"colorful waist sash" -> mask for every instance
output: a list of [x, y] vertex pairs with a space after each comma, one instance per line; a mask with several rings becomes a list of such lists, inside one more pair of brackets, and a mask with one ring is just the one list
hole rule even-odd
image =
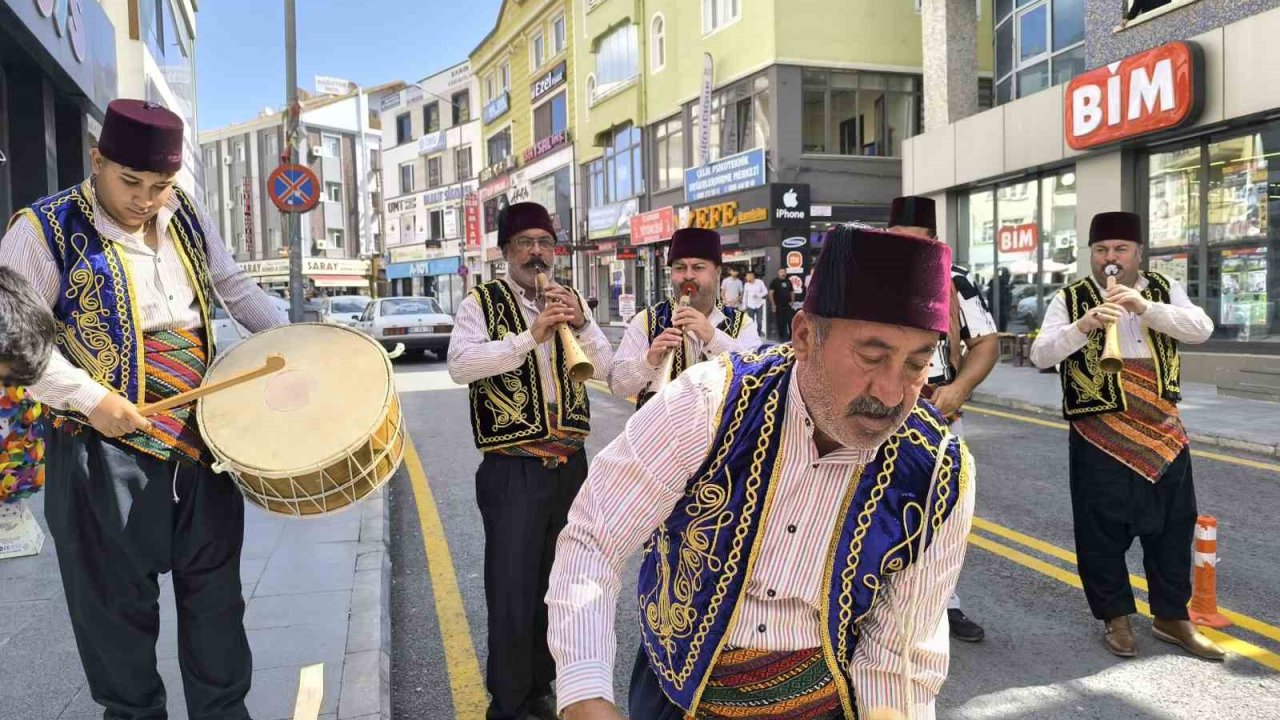
[[578, 432], [565, 429], [560, 426], [557, 404], [547, 404], [547, 415], [552, 438], [544, 441], [496, 448], [485, 451], [495, 454], [507, 456], [541, 458], [555, 458], [561, 460], [566, 460], [584, 447], [586, 436]]
[[1122, 381], [1127, 401], [1127, 410], [1091, 416], [1073, 421], [1073, 428], [1094, 446], [1152, 482], [1158, 481], [1168, 467], [1189, 444], [1176, 404], [1160, 396], [1154, 362], [1150, 360], [1125, 359], [1122, 372]]
[[839, 695], [821, 649], [784, 652], [726, 648], [712, 670], [697, 710], [697, 720], [712, 720], [746, 718], [753, 720], [844, 720]]
[[[144, 334], [145, 404], [155, 403], [199, 386], [206, 372], [208, 356], [199, 330], [179, 330], [148, 333]], [[208, 465], [209, 454], [200, 436], [195, 415], [196, 404], [192, 403], [150, 416], [152, 426], [147, 432], [135, 432], [114, 440], [142, 453], [165, 460], [183, 460]], [[66, 419], [60, 418], [56, 426], [67, 427]], [[72, 424], [71, 432], [82, 430]]]
[[33, 400], [23, 387], [0, 385], [0, 504], [15, 502], [38, 492], [44, 486], [44, 457], [47, 414], [45, 406]]

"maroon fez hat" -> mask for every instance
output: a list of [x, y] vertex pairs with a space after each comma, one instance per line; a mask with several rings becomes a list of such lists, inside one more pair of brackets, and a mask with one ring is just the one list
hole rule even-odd
[[718, 265], [722, 262], [721, 240], [719, 234], [712, 230], [697, 228], [685, 228], [676, 231], [672, 236], [670, 249], [668, 255], [668, 266], [678, 260], [691, 258], [708, 260]]
[[952, 252], [946, 244], [930, 239], [841, 224], [829, 232], [816, 265], [804, 303], [805, 313], [828, 318], [851, 319], [918, 328], [945, 335], [950, 330], [951, 274]]
[[163, 173], [174, 173], [182, 168], [183, 134], [183, 122], [176, 114], [158, 105], [138, 100], [121, 99], [112, 101], [108, 106], [99, 139], [98, 148], [101, 154], [108, 159], [135, 170]]
[[916, 196], [896, 197], [892, 202], [890, 215], [889, 226], [914, 227], [925, 228], [935, 233], [937, 228], [936, 217], [936, 206], [934, 200], [926, 197]]
[[498, 244], [500, 248], [505, 246], [513, 236], [523, 231], [531, 229], [543, 229], [555, 239], [556, 231], [551, 218], [546, 208], [540, 204], [533, 202], [521, 202], [510, 205], [499, 214], [498, 223]]
[[1129, 212], [1106, 212], [1095, 215], [1091, 223], [1089, 244], [1111, 240], [1125, 240], [1143, 244], [1141, 221], [1137, 214]]

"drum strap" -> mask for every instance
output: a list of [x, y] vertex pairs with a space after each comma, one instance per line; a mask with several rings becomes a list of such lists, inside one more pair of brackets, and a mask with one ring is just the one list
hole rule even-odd
[[[206, 371], [208, 358], [201, 330], [153, 331], [144, 335], [145, 403], [154, 403], [200, 386]], [[195, 412], [195, 405], [191, 404], [159, 413], [149, 418], [153, 427], [144, 433], [132, 433], [114, 440], [137, 451], [164, 460], [181, 460], [209, 466], [210, 456], [199, 432]], [[86, 421], [77, 417], [59, 417], [54, 426], [75, 433], [83, 431]]]

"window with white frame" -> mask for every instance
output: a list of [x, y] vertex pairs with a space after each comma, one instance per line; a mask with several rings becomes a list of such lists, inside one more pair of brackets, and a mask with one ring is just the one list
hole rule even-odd
[[741, 15], [741, 0], [702, 0], [702, 19], [703, 33], [708, 34], [716, 31], [740, 19]]
[[545, 50], [545, 39], [542, 32], [538, 31], [533, 37], [530, 44], [531, 52], [531, 69], [535, 71], [542, 67], [545, 62], [546, 57]]
[[996, 103], [1001, 104], [1068, 81], [1085, 70], [1085, 0], [995, 0], [995, 57]]
[[246, 149], [244, 141], [237, 141], [235, 144], [235, 154], [237, 162], [244, 162], [246, 159]]
[[[740, 81], [716, 91], [712, 95], [711, 102], [709, 159], [714, 160], [758, 147], [768, 147], [771, 135], [770, 113], [771, 95], [768, 75], [759, 75], [754, 78]], [[692, 108], [691, 119], [691, 137], [701, 137], [701, 107], [695, 103]], [[696, 157], [701, 157], [701, 149], [695, 148]]]
[[604, 156], [587, 164], [589, 207], [596, 207], [628, 199], [644, 192], [644, 183], [642, 157], [642, 135], [639, 129], [628, 124], [608, 133], [602, 138], [606, 142]]
[[469, 91], [465, 90], [453, 94], [452, 99], [452, 125], [459, 125], [467, 122], [471, 119], [470, 98]]
[[400, 194], [407, 194], [414, 191], [414, 163], [406, 163], [399, 166], [400, 188]]
[[327, 181], [325, 184], [325, 196], [328, 201], [335, 202], [342, 202], [342, 184], [337, 182]]
[[409, 142], [412, 137], [412, 122], [410, 113], [402, 113], [396, 117], [396, 144], [403, 144]]
[[429, 212], [428, 240], [439, 240], [444, 238], [444, 210], [435, 210]]
[[592, 99], [602, 97], [635, 79], [639, 74], [638, 41], [637, 25], [629, 24], [617, 28], [599, 40], [595, 54], [595, 86]]
[[495, 77], [494, 73], [490, 73], [485, 76], [485, 103], [492, 101], [496, 96], [496, 92]]
[[472, 150], [470, 146], [455, 149], [455, 163], [456, 181], [461, 182], [469, 179], [473, 176], [472, 163]]
[[442, 157], [436, 156], [427, 159], [428, 188], [436, 188], [443, 184], [443, 166]]
[[650, 35], [651, 71], [656, 72], [662, 70], [665, 66], [666, 47], [665, 38], [665, 17], [660, 13], [654, 15], [651, 22]]
[[653, 163], [655, 190], [664, 190], [680, 186], [683, 181], [684, 169], [684, 136], [683, 117], [678, 116], [653, 125], [654, 148]]
[[813, 69], [804, 69], [802, 76], [802, 152], [818, 154], [901, 157], [902, 141], [920, 132], [922, 123], [921, 77], [913, 75], [896, 75], [869, 72]]
[[567, 91], [559, 93], [534, 109], [534, 141], [537, 142], [551, 137], [567, 129]]
[[342, 157], [341, 148], [341, 138], [336, 135], [325, 134], [322, 137], [323, 152], [326, 157], [338, 159]]
[[506, 159], [511, 153], [511, 128], [509, 126], [500, 132], [487, 139], [487, 161], [489, 165], [494, 165]]
[[331, 229], [333, 228], [327, 230], [327, 237], [331, 248], [341, 250], [344, 246], [344, 232], [340, 229]]
[[567, 28], [565, 15], [561, 14], [554, 19], [551, 24], [552, 30], [552, 55], [555, 56], [565, 51], [567, 44]]
[[439, 102], [433, 102], [423, 107], [423, 112], [424, 134], [428, 134], [436, 132], [441, 129], [441, 119]]
[[510, 63], [504, 62], [500, 67], [499, 71], [500, 93], [504, 93], [509, 92], [511, 83]]

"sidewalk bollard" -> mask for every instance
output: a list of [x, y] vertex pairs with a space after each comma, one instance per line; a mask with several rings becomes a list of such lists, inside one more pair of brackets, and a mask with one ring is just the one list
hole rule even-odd
[[1225, 628], [1231, 625], [1231, 621], [1219, 613], [1216, 596], [1217, 532], [1217, 521], [1213, 516], [1202, 515], [1197, 518], [1194, 547], [1193, 595], [1189, 605], [1189, 613], [1191, 621], [1198, 625], [1219, 629]]

